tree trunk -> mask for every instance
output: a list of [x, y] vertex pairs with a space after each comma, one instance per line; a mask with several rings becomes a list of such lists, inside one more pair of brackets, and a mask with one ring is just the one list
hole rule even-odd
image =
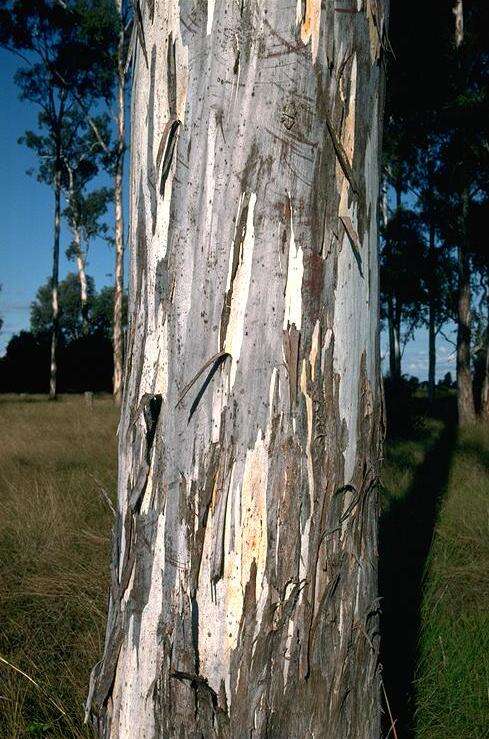
[[487, 316], [486, 339], [485, 365], [481, 396], [481, 404], [480, 413], [483, 420], [489, 421], [489, 294], [486, 299], [487, 307]]
[[82, 249], [81, 242], [79, 211], [77, 205], [75, 193], [73, 173], [71, 167], [67, 166], [69, 177], [68, 201], [71, 209], [71, 221], [70, 225], [73, 237], [73, 243], [77, 268], [78, 278], [80, 286], [81, 316], [82, 314], [82, 330], [84, 335], [88, 334], [89, 327], [88, 320], [88, 289], [85, 265], [85, 256]]
[[394, 323], [394, 351], [395, 373], [396, 380], [400, 380], [401, 376], [401, 326], [400, 311], [396, 305], [396, 311]]
[[401, 360], [400, 337], [400, 320], [398, 308], [394, 301], [394, 298], [391, 293], [388, 297], [388, 322], [389, 344], [389, 359], [390, 377], [393, 382], [398, 383], [401, 377]]
[[396, 351], [395, 346], [396, 346], [394, 322], [394, 313], [393, 298], [390, 293], [388, 296], [388, 316], [387, 314], [388, 322], [389, 348], [389, 371], [391, 380], [395, 382], [397, 373]]
[[117, 149], [114, 178], [115, 232], [115, 273], [114, 296], [113, 335], [113, 361], [114, 365], [113, 382], [113, 395], [116, 403], [120, 405], [122, 394], [123, 338], [122, 326], [124, 247], [123, 198], [123, 176], [125, 141], [125, 61], [124, 57], [125, 37], [124, 25], [122, 15], [122, 0], [117, 0], [117, 6], [121, 22], [117, 58], [118, 85], [117, 90]]
[[475, 412], [471, 366], [471, 268], [467, 242], [467, 223], [469, 203], [469, 196], [467, 190], [463, 194], [463, 215], [464, 231], [458, 251], [458, 271], [459, 275], [457, 353], [457, 394], [459, 425], [463, 426], [475, 422]]
[[56, 399], [57, 389], [57, 347], [59, 324], [59, 310], [58, 293], [59, 271], [59, 252], [60, 236], [61, 214], [61, 172], [59, 166], [55, 172], [54, 185], [55, 202], [54, 217], [53, 261], [52, 266], [51, 293], [52, 295], [52, 325], [51, 346], [50, 369], [50, 381], [49, 396], [52, 400]]
[[[435, 395], [436, 373], [436, 325], [434, 291], [435, 287], [435, 283], [433, 279], [428, 279], [428, 308], [429, 350], [428, 387], [428, 403], [433, 404]], [[432, 221], [429, 226], [429, 243], [430, 265], [434, 266], [435, 236], [435, 228]]]
[[132, 120], [131, 228], [132, 245], [130, 323], [122, 415], [119, 430], [119, 511], [115, 530], [111, 596], [104, 658], [92, 673], [89, 703], [102, 737], [378, 737], [380, 732], [377, 571], [377, 481], [381, 451], [381, 405], [378, 315], [377, 215], [379, 184], [381, 39], [386, 1], [354, 17], [313, 0], [303, 4], [304, 16], [294, 3], [191, 3], [174, 1], [145, 5], [136, 62]]
[[464, 36], [463, 5], [463, 0], [456, 0], [452, 10], [455, 17], [455, 41], [457, 48], [462, 44]]
[[78, 238], [78, 246], [76, 254], [77, 269], [80, 286], [81, 311], [82, 317], [82, 330], [84, 335], [87, 335], [89, 330], [88, 315], [88, 291], [85, 267], [85, 258], [82, 251], [80, 243], [79, 231], [77, 228], [75, 238]]

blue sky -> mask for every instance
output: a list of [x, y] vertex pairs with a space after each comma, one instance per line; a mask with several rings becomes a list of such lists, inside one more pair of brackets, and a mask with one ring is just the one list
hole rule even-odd
[[[49, 276], [51, 269], [53, 194], [49, 188], [25, 172], [36, 165], [34, 154], [16, 142], [26, 129], [36, 129], [37, 109], [31, 103], [18, 101], [18, 91], [12, 79], [18, 65], [18, 59], [0, 48], [0, 75], [1, 105], [0, 126], [0, 282], [2, 289], [0, 296], [0, 314], [5, 321], [0, 336], [0, 355], [13, 334], [29, 327], [29, 308], [38, 288]], [[113, 251], [104, 241], [94, 240], [90, 248], [87, 272], [94, 277], [97, 290], [113, 281]], [[419, 330], [406, 348], [403, 359], [403, 372], [417, 376], [422, 380], [427, 378], [427, 331]], [[448, 370], [454, 375], [454, 346], [439, 336], [437, 347], [438, 351], [437, 377], [442, 377]], [[63, 225], [61, 243], [60, 279], [69, 271], [74, 271], [74, 265], [65, 258], [65, 250], [70, 241], [68, 229]], [[386, 334], [382, 338], [382, 355], [386, 354]], [[453, 328], [447, 327], [446, 334], [454, 339]], [[111, 184], [107, 179], [99, 178], [97, 184]]]

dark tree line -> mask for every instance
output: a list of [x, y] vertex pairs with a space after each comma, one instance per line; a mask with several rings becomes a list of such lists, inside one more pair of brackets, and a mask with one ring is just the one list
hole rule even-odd
[[386, 125], [383, 170], [384, 184], [383, 231], [381, 247], [383, 315], [389, 336], [389, 376], [394, 385], [400, 381], [403, 346], [421, 325], [428, 329], [429, 399], [434, 399], [436, 365], [436, 340], [452, 320], [457, 326], [456, 355], [459, 420], [461, 424], [473, 422], [478, 408], [482, 414], [488, 415], [488, 296], [487, 289], [488, 261], [486, 232], [489, 191], [488, 171], [489, 163], [489, 45], [486, 32], [489, 20], [489, 9], [486, 3], [478, 0], [469, 4], [459, 2], [453, 15], [445, 2], [421, 3], [398, 3], [391, 17], [390, 36], [393, 53], [388, 66]]
[[[112, 344], [113, 338], [113, 321], [114, 287], [104, 287], [97, 293], [92, 277], [87, 276], [87, 293], [83, 311], [78, 276], [69, 272], [65, 279], [59, 283], [58, 352], [59, 361], [58, 388], [60, 392], [112, 391], [113, 361]], [[30, 331], [22, 331], [12, 337], [7, 346], [5, 356], [0, 359], [0, 392], [44, 392], [49, 381], [49, 363], [52, 321], [51, 302], [52, 286], [50, 278], [38, 290], [35, 301], [31, 304]], [[124, 295], [122, 325], [124, 331], [127, 321], [127, 299]]]

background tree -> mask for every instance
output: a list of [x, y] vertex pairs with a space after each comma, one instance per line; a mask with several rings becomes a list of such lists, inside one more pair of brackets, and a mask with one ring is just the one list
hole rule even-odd
[[[90, 322], [93, 331], [104, 335], [112, 340], [114, 328], [113, 318], [114, 310], [114, 287], [105, 286], [94, 297], [92, 302]], [[127, 294], [124, 292], [122, 302], [122, 331], [124, 335], [127, 324]]]
[[489, 221], [489, 198], [486, 194], [486, 197], [473, 205], [469, 221], [469, 234], [474, 270], [477, 276], [475, 283], [475, 291], [478, 295], [476, 315], [476, 328], [474, 342], [475, 383], [480, 415], [485, 420], [489, 420], [489, 255], [487, 245], [487, 225]]
[[404, 347], [422, 321], [423, 317], [423, 307], [425, 302], [424, 271], [425, 250], [419, 216], [413, 211], [399, 206], [383, 231], [383, 240], [381, 252], [381, 285], [383, 305], [382, 314], [387, 321], [389, 336], [389, 364], [391, 381], [398, 383], [401, 377], [401, 360]]
[[125, 0], [115, 0], [118, 20], [117, 27], [116, 74], [117, 81], [116, 88], [116, 140], [113, 164], [115, 219], [115, 257], [113, 330], [114, 364], [113, 392], [116, 403], [120, 405], [122, 394], [123, 332], [124, 314], [124, 217], [123, 200], [124, 158], [126, 146], [125, 100], [131, 49], [129, 42], [131, 38], [135, 39], [132, 12], [133, 4]]
[[451, 245], [439, 240], [439, 235], [444, 233], [444, 223], [453, 216], [446, 205], [443, 193], [438, 190], [440, 161], [440, 147], [443, 142], [428, 130], [425, 139], [418, 145], [416, 153], [416, 166], [414, 176], [416, 198], [421, 220], [424, 225], [424, 238], [427, 243], [423, 277], [426, 293], [426, 323], [428, 330], [428, 401], [433, 404], [436, 384], [436, 339], [450, 320], [456, 320], [456, 300], [457, 286], [456, 263], [453, 258]]
[[15, 77], [22, 99], [30, 102], [41, 108], [38, 120], [41, 137], [46, 145], [45, 158], [40, 162], [39, 171], [41, 179], [47, 180], [49, 174], [54, 193], [54, 221], [51, 289], [52, 315], [50, 371], [50, 398], [56, 397], [56, 353], [59, 308], [58, 289], [63, 143], [66, 133], [67, 122], [72, 116], [77, 100], [84, 98], [88, 106], [104, 84], [110, 84], [107, 60], [111, 30], [109, 16], [103, 9], [105, 4], [100, 0], [76, 0], [72, 2], [58, 2], [54, 0], [0, 0], [0, 44], [13, 51], [22, 59], [22, 65]]
[[[489, 20], [487, 4], [478, 0], [469, 5], [458, 3], [456, 20], [448, 7], [442, 10], [438, 4], [419, 4], [417, 12], [412, 4], [402, 3], [393, 16], [390, 34], [395, 51], [395, 58], [390, 65], [387, 107], [387, 149], [400, 140], [404, 147], [406, 140], [419, 148], [427, 169], [439, 174], [439, 185], [442, 198], [427, 200], [432, 186], [422, 186], [424, 216], [434, 244], [434, 222], [439, 224], [438, 236], [442, 243], [448, 243], [456, 248], [458, 257], [457, 366], [459, 419], [461, 424], [474, 420], [470, 343], [471, 325], [471, 280], [472, 260], [467, 234], [467, 219], [475, 199], [480, 198], [488, 151], [487, 112], [488, 51], [484, 30]], [[432, 364], [434, 359], [434, 325], [430, 327]], [[451, 212], [447, 220], [447, 203]], [[417, 40], [414, 46], [411, 41], [414, 36]], [[451, 232], [449, 239], [445, 231]]]
[[[67, 257], [76, 260], [80, 286], [82, 315], [86, 332], [88, 333], [86, 263], [90, 240], [98, 236], [108, 239], [108, 225], [101, 220], [106, 213], [108, 204], [112, 196], [111, 192], [106, 186], [87, 193], [87, 186], [99, 173], [100, 157], [103, 151], [91, 128], [87, 123], [84, 116], [79, 116], [78, 126], [74, 127], [69, 145], [64, 146], [63, 159], [63, 187], [66, 194], [67, 204], [64, 215], [69, 224], [72, 235], [72, 241], [67, 251]], [[97, 124], [100, 131], [106, 129], [106, 119], [99, 117]]]
[[[65, 279], [59, 283], [59, 333], [65, 343], [81, 337], [85, 333], [84, 320], [82, 312], [82, 304], [78, 276], [73, 273], [68, 273]], [[51, 288], [50, 279], [38, 289], [35, 300], [31, 305], [31, 315], [30, 319], [31, 331], [35, 334], [49, 334], [52, 319], [50, 302]], [[95, 293], [94, 279], [87, 275], [87, 297], [86, 304], [88, 321], [90, 311]]]

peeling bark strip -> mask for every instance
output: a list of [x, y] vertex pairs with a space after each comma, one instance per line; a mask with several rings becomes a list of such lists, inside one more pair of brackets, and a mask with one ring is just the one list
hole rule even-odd
[[378, 345], [377, 213], [382, 68], [379, 29], [385, 26], [387, 0], [354, 14], [338, 13], [332, 0], [212, 2], [172, 1], [137, 5], [142, 53], [136, 57], [132, 107], [131, 231], [132, 246], [129, 341], [120, 431], [118, 514], [114, 537], [110, 606], [104, 657], [92, 674], [89, 711], [101, 737], [378, 737], [380, 732], [377, 573], [377, 481], [381, 442], [381, 402]]

